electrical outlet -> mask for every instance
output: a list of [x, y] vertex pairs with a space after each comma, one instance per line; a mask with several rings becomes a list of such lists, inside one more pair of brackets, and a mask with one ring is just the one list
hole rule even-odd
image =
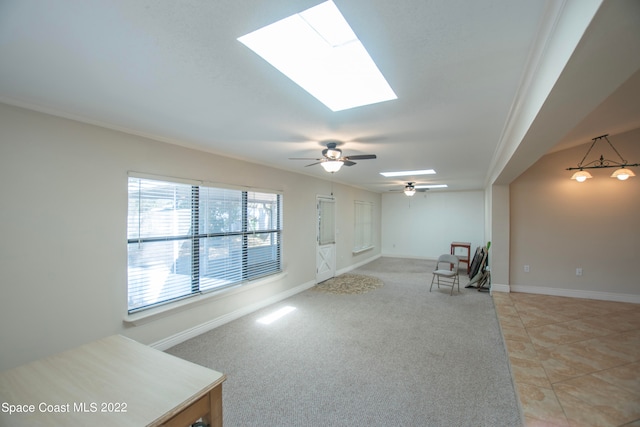
[[583, 272], [582, 268], [576, 268], [576, 276], [582, 276]]
[[528, 265], [524, 265], [524, 272], [529, 273], [530, 271], [530, 266]]

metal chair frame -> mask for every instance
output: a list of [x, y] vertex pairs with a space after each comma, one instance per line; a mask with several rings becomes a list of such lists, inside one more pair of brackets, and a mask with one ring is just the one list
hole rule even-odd
[[[433, 273], [430, 289], [430, 293], [435, 282], [439, 289], [441, 285], [451, 287], [450, 295], [452, 295], [456, 284], [460, 293], [460, 282], [458, 269], [459, 267], [459, 259], [456, 255], [444, 254], [438, 258], [435, 269]], [[445, 270], [444, 265], [448, 266]]]

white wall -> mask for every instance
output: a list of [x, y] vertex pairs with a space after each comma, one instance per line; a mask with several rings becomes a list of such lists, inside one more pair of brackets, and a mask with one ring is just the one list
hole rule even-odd
[[[353, 266], [358, 266], [369, 261], [373, 257], [379, 257], [381, 254], [381, 217], [382, 213], [381, 206], [381, 195], [377, 193], [373, 193], [349, 186], [334, 185], [333, 192], [336, 199], [336, 214], [338, 221], [336, 228], [336, 237], [337, 251], [336, 255], [337, 269], [336, 275]], [[373, 227], [374, 231], [373, 238], [373, 249], [364, 251], [357, 254], [353, 254], [354, 241], [355, 237], [355, 201], [373, 202]]]
[[444, 253], [449, 253], [451, 241], [471, 242], [471, 257], [476, 247], [487, 244], [484, 236], [485, 220], [484, 191], [462, 191], [458, 192], [430, 191], [423, 193], [417, 193], [412, 197], [407, 197], [402, 192], [382, 194], [382, 254], [386, 256], [433, 259]]
[[509, 187], [505, 185], [492, 185], [486, 190], [487, 216], [489, 217], [487, 223], [487, 240], [491, 241], [489, 263], [491, 271], [491, 291], [497, 290], [504, 292], [509, 292], [510, 241], [510, 236]]
[[[332, 187], [329, 181], [239, 161], [94, 126], [0, 104], [0, 259], [1, 285], [0, 312], [0, 371], [112, 334], [121, 333], [147, 344], [162, 342], [238, 313], [313, 284], [315, 279], [316, 195], [330, 193]], [[282, 191], [284, 195], [283, 266], [286, 273], [281, 279], [219, 296], [139, 325], [124, 324], [126, 309], [127, 257], [126, 229], [128, 171], [185, 178]], [[342, 271], [381, 254], [379, 234], [381, 195], [333, 183], [338, 206], [338, 227], [341, 231], [337, 244], [337, 268]], [[376, 248], [357, 256], [352, 255], [353, 199], [373, 201], [376, 218]]]

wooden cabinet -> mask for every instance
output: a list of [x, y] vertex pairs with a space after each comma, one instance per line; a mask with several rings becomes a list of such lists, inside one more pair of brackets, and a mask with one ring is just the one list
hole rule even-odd
[[471, 244], [467, 242], [451, 242], [451, 254], [456, 255], [459, 259], [461, 264], [466, 262], [467, 268], [467, 275], [470, 271], [470, 260]]

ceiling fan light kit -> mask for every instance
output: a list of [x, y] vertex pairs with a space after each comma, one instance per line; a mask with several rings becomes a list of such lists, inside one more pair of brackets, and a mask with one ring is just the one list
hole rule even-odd
[[417, 186], [416, 187], [415, 182], [407, 182], [404, 186], [402, 190], [398, 189], [392, 189], [389, 191], [402, 191], [406, 196], [410, 197], [414, 196], [417, 192], [424, 192], [428, 190], [427, 186], [423, 185], [421, 186]]
[[331, 143], [327, 143], [327, 148], [322, 151], [323, 156], [324, 156], [329, 159], [339, 159], [342, 155], [342, 150], [336, 148], [337, 144], [336, 142], [329, 142]]
[[339, 171], [342, 166], [352, 166], [356, 164], [353, 160], [362, 160], [375, 159], [378, 157], [374, 154], [346, 156], [342, 156], [342, 149], [337, 148], [337, 142], [330, 142], [326, 144], [327, 148], [322, 151], [322, 158], [288, 158], [291, 160], [314, 160], [317, 162], [306, 165], [307, 167], [319, 164], [322, 166], [325, 171], [332, 173]]
[[[584, 169], [618, 168], [612, 173], [611, 178], [616, 178], [622, 181], [626, 180], [630, 177], [634, 177], [635, 173], [627, 167], [636, 167], [640, 166], [640, 163], [630, 164], [624, 159], [622, 157], [618, 151], [608, 139], [608, 134], [605, 134], [592, 139], [592, 143], [582, 160], [578, 163], [577, 167], [566, 168], [566, 170], [578, 170], [570, 178], [579, 182], [583, 182], [593, 177], [590, 173]], [[596, 143], [601, 140], [605, 140], [621, 160], [620, 162], [613, 160], [606, 159], [601, 154], [599, 158], [590, 162], [584, 163], [587, 157]]]
[[325, 161], [319, 164], [324, 168], [324, 170], [331, 173], [334, 173], [339, 171], [343, 165], [343, 162], [339, 160], [328, 160], [330, 161]]
[[409, 183], [405, 186], [404, 193], [404, 194], [410, 197], [412, 197], [416, 192], [416, 190], [413, 184], [414, 183]]

